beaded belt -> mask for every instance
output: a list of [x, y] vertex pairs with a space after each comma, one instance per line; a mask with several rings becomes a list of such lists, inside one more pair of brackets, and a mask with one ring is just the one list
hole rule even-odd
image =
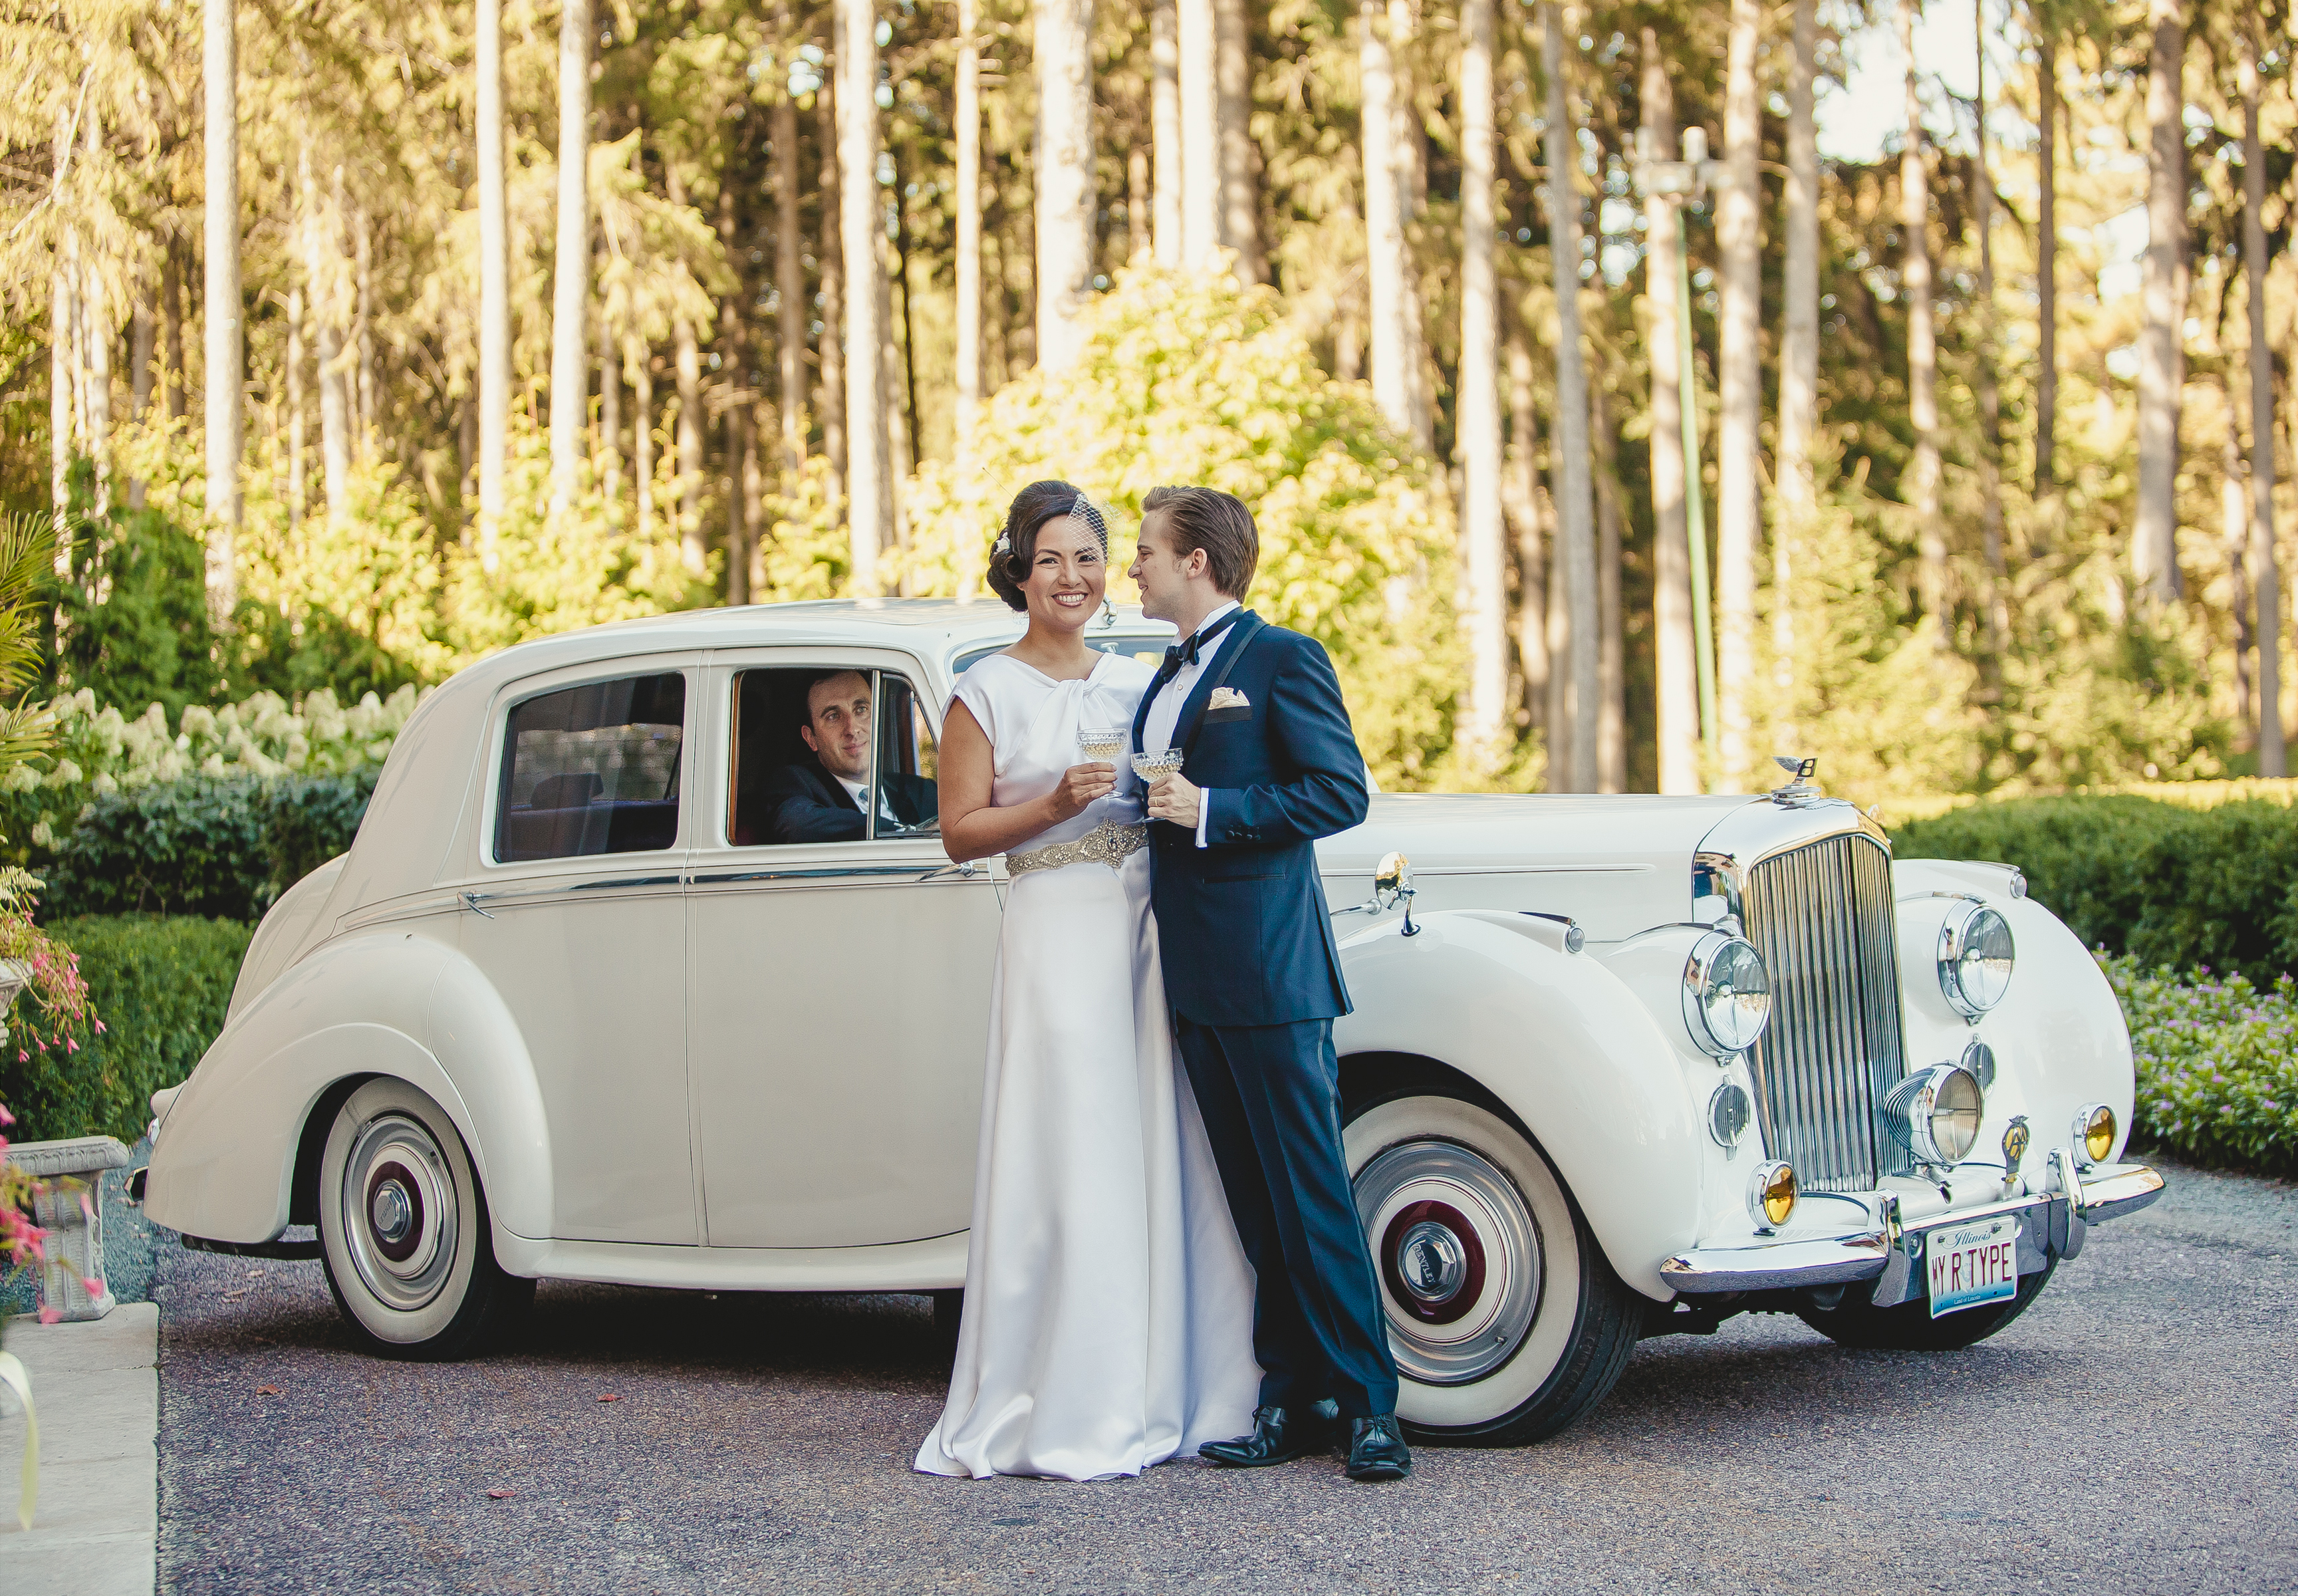
[[1084, 835], [1070, 841], [1006, 856], [1008, 876], [1017, 876], [1027, 872], [1061, 867], [1082, 862], [1096, 862], [1116, 869], [1128, 856], [1145, 846], [1147, 829], [1146, 823], [1124, 824], [1105, 821]]

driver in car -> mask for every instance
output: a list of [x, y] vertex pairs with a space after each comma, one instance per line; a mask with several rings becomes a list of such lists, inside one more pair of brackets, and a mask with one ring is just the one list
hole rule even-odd
[[[869, 677], [861, 672], [848, 670], [822, 674], [809, 687], [801, 738], [815, 756], [815, 762], [783, 766], [767, 781], [771, 841], [784, 844], [864, 839], [865, 833], [864, 806], [872, 789], [872, 695]], [[878, 835], [917, 828], [938, 821], [938, 801], [935, 781], [920, 776], [893, 772], [877, 785]]]

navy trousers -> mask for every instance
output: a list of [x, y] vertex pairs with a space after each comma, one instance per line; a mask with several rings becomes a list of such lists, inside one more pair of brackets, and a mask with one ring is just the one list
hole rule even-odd
[[1398, 1385], [1367, 1244], [1352, 1195], [1341, 1144], [1336, 1063], [1328, 1019], [1254, 1027], [1208, 1026], [1178, 1016], [1177, 1038], [1244, 1248], [1257, 1274], [1253, 1348], [1264, 1373], [1261, 1403], [1296, 1410], [1329, 1396], [1352, 1419], [1395, 1411]]

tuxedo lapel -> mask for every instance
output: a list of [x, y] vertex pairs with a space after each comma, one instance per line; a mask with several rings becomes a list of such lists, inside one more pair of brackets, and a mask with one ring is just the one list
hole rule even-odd
[[1254, 612], [1245, 611], [1231, 626], [1220, 649], [1200, 673], [1176, 723], [1176, 746], [1192, 750], [1211, 694], [1224, 683], [1265, 623]]
[[860, 806], [845, 785], [818, 766], [812, 770], [801, 769], [814, 782], [826, 802], [856, 814], [861, 814]]

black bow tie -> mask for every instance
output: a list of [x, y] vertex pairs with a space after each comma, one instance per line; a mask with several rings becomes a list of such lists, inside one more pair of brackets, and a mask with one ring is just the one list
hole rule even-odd
[[1167, 649], [1152, 690], [1155, 690], [1172, 679], [1184, 666], [1197, 664], [1201, 647], [1219, 635], [1244, 614], [1241, 608], [1228, 610], [1221, 617], [1194, 633], [1186, 639]]

